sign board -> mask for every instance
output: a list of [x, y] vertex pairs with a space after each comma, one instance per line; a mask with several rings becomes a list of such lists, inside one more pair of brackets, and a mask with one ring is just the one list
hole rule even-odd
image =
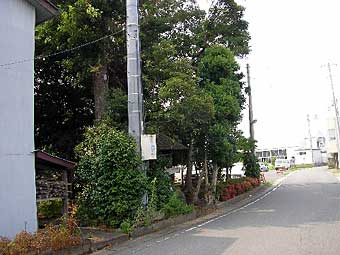
[[147, 160], [156, 160], [157, 158], [157, 148], [156, 139], [156, 135], [145, 135], [145, 134], [141, 136], [141, 142], [142, 156], [142, 160], [146, 161]]
[[183, 166], [173, 166], [175, 167], [167, 168], [166, 171], [167, 173], [172, 174], [181, 173], [182, 170], [183, 172], [184, 168]]

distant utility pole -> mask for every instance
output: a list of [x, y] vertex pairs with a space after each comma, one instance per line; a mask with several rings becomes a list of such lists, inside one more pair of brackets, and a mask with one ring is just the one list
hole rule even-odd
[[139, 25], [138, 0], [126, 0], [127, 28], [127, 69], [128, 91], [128, 131], [131, 136], [136, 140], [138, 153], [141, 155], [141, 136], [143, 133], [143, 99], [141, 77], [141, 67], [140, 48]]
[[338, 106], [337, 105], [337, 101], [335, 95], [333, 80], [331, 68], [331, 64], [329, 62], [327, 65], [328, 69], [330, 82], [331, 86], [333, 102], [334, 109], [335, 113], [336, 125], [336, 136], [338, 152], [338, 156], [337, 161], [338, 159], [337, 165], [339, 166], [340, 147], [340, 141], [339, 143], [340, 133], [339, 116]]
[[313, 148], [312, 139], [310, 124], [310, 121], [309, 114], [307, 114], [308, 130], [310, 143], [310, 147], [312, 160], [312, 164], [314, 164]]
[[[256, 120], [253, 119], [253, 112], [252, 97], [252, 93], [250, 81], [250, 68], [249, 64], [246, 65], [247, 71], [247, 79], [249, 94], [249, 123], [250, 139], [253, 141], [255, 141], [254, 129], [254, 125], [256, 121]], [[254, 147], [252, 152], [255, 153], [255, 149]]]

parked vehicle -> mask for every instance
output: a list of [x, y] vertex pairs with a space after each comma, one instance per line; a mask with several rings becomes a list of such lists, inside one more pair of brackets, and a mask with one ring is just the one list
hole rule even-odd
[[276, 159], [275, 164], [275, 169], [277, 170], [281, 169], [288, 170], [291, 166], [290, 160], [286, 159]]
[[245, 175], [245, 170], [244, 166], [242, 162], [238, 162], [234, 164], [231, 170], [231, 178], [237, 178], [244, 177]]
[[260, 162], [259, 161], [260, 170], [261, 172], [265, 172], [269, 171], [269, 169], [267, 165], [264, 164], [266, 163]]

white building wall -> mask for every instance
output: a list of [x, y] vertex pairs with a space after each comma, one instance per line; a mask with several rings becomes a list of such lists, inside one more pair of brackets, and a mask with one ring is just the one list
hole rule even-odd
[[[313, 150], [313, 158], [311, 150], [305, 149], [307, 150], [297, 150], [295, 151], [295, 155], [291, 155], [295, 157], [295, 163], [296, 165], [311, 164], [319, 164], [323, 163], [322, 155], [321, 150]], [[301, 154], [302, 152], [302, 156]]]
[[322, 155], [321, 150], [313, 150], [313, 158], [314, 164], [321, 164], [323, 163], [323, 159]]
[[[1, 120], [0, 125], [0, 236], [12, 237], [20, 231], [25, 230], [32, 232], [37, 229], [35, 177], [34, 156], [33, 152], [34, 148], [34, 83], [33, 79], [34, 73], [33, 61], [28, 61], [23, 63], [12, 65], [5, 67], [0, 67], [0, 116]], [[18, 60], [29, 59], [33, 59], [34, 51], [35, 9], [26, 0], [0, 0], [0, 64], [13, 62]]]
[[337, 133], [336, 124], [335, 118], [328, 118], [327, 123], [328, 133], [327, 142], [327, 146], [326, 148], [328, 153], [336, 153], [338, 152], [337, 143], [337, 138], [336, 131]]
[[[297, 165], [310, 164], [314, 163], [312, 161], [312, 155], [310, 150], [307, 150], [303, 151], [297, 151], [295, 155], [295, 164]], [[300, 152], [304, 152], [307, 154], [301, 155], [300, 155]]]

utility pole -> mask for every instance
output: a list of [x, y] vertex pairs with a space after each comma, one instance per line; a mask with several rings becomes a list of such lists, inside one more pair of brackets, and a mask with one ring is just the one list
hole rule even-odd
[[[142, 158], [142, 136], [144, 133], [143, 108], [143, 98], [141, 76], [140, 38], [139, 34], [139, 15], [138, 6], [139, 0], [126, 0], [127, 30], [127, 69], [128, 91], [128, 132], [135, 139], [137, 146], [137, 152]], [[141, 165], [141, 170], [146, 173], [148, 166], [148, 161], [144, 161]], [[147, 207], [148, 201], [148, 194], [144, 193], [142, 200], [143, 205]]]
[[312, 164], [314, 164], [313, 148], [312, 139], [310, 124], [310, 120], [309, 115], [308, 113], [307, 116], [308, 129], [310, 144], [311, 156], [312, 160]]
[[141, 67], [140, 48], [139, 25], [138, 0], [126, 0], [127, 28], [127, 69], [128, 91], [128, 131], [131, 136], [136, 140], [138, 153], [141, 155], [141, 136], [143, 133], [143, 99], [141, 77]]
[[335, 95], [333, 80], [331, 68], [331, 64], [329, 62], [327, 65], [328, 69], [330, 82], [331, 86], [333, 102], [334, 109], [335, 113], [336, 125], [336, 136], [338, 152], [337, 162], [337, 166], [339, 166], [340, 144], [339, 141], [340, 136], [340, 132], [339, 127], [340, 129], [339, 120], [339, 113], [338, 109], [337, 102]]
[[[247, 64], [246, 66], [247, 70], [247, 80], [248, 86], [249, 104], [249, 123], [250, 139], [253, 141], [255, 141], [254, 130], [254, 125], [256, 121], [256, 120], [253, 119], [253, 112], [252, 97], [252, 93], [250, 81], [250, 67], [248, 63]], [[252, 152], [255, 153], [255, 148], [254, 149], [253, 147]]]

